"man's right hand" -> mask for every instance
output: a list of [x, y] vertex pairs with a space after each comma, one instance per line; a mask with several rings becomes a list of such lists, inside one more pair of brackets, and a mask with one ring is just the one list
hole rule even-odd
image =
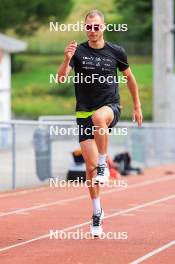
[[65, 59], [67, 60], [71, 60], [71, 59], [73, 56], [76, 50], [77, 46], [77, 42], [74, 40], [73, 42], [72, 40], [66, 48], [65, 51]]

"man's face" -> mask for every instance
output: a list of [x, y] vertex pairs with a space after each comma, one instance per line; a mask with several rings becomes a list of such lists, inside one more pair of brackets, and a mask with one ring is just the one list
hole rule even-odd
[[95, 42], [99, 40], [103, 37], [103, 33], [104, 27], [105, 25], [103, 20], [97, 15], [91, 18], [89, 17], [88, 16], [85, 22], [85, 31], [89, 40], [92, 42]]

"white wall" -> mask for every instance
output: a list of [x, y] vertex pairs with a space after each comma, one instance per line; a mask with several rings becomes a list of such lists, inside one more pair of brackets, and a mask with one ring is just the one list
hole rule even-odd
[[9, 54], [2, 51], [0, 51], [0, 121], [6, 121], [10, 120], [11, 116], [11, 59]]

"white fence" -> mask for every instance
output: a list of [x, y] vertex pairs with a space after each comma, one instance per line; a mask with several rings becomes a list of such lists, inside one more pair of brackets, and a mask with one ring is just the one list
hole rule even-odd
[[[71, 152], [79, 147], [78, 136], [72, 135], [53, 135], [49, 132], [51, 127], [64, 128], [76, 127], [75, 118], [71, 116], [57, 118], [53, 117], [48, 117], [42, 118], [38, 121], [33, 121], [13, 120], [9, 122], [0, 122], [0, 190], [5, 190], [13, 188], [33, 186], [40, 185], [47, 182], [49, 177], [57, 177], [64, 180], [70, 165], [73, 162]], [[145, 123], [142, 128], [138, 128], [137, 124], [121, 122], [116, 126], [118, 133], [115, 135], [111, 134], [110, 137], [109, 152], [112, 158], [116, 154], [127, 151], [131, 154], [133, 162], [143, 168], [144, 167], [156, 166], [162, 164], [175, 162], [175, 126], [170, 125]], [[127, 129], [127, 135], [120, 135], [123, 128]], [[52, 122], [48, 120], [52, 118]]]

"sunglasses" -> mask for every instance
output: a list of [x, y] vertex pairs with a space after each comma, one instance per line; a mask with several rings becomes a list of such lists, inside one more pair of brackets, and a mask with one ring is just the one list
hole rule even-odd
[[100, 31], [101, 30], [102, 32], [102, 24], [92, 24], [94, 25], [90, 24], [85, 24], [85, 30], [88, 31], [93, 31], [91, 30], [96, 31]]

